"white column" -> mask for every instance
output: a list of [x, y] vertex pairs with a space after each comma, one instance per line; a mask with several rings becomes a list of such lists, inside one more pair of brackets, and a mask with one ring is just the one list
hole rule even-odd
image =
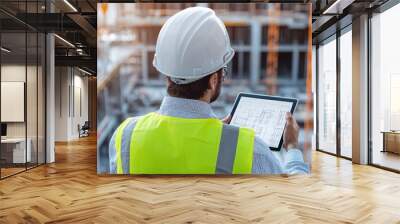
[[46, 59], [47, 63], [46, 72], [46, 121], [46, 163], [51, 163], [55, 161], [55, 150], [54, 146], [55, 126], [55, 57], [54, 50], [55, 52], [54, 34], [46, 34]]
[[317, 143], [316, 134], [317, 124], [316, 120], [317, 114], [317, 106], [316, 108], [317, 100], [317, 96], [316, 98], [317, 91], [316, 72], [316, 63], [317, 63], [316, 59], [317, 53], [317, 49], [315, 45], [313, 45], [312, 48], [312, 95], [314, 104], [313, 109], [313, 116], [314, 120], [312, 142], [312, 150], [315, 150], [316, 148], [316, 141]]
[[[294, 83], [298, 81], [299, 77], [299, 67], [300, 53], [298, 44], [296, 39], [295, 45], [294, 43], [293, 50], [291, 51], [292, 55], [292, 65], [291, 78]], [[302, 72], [301, 70], [300, 72]]]
[[147, 54], [147, 50], [146, 46], [143, 45], [142, 50], [142, 56], [141, 60], [142, 72], [143, 83], [147, 83], [149, 79], [149, 73], [148, 75], [149, 71], [148, 66]]
[[259, 83], [260, 73], [260, 60], [261, 56], [260, 52], [261, 46], [261, 25], [258, 21], [254, 20], [251, 23], [251, 51], [250, 55], [251, 61], [250, 59], [251, 64], [250, 69], [250, 73], [251, 79], [250, 77], [252, 87], [254, 87]]

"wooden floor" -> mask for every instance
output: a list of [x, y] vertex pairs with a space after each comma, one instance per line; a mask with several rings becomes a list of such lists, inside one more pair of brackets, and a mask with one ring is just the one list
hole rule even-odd
[[19, 168], [1, 168], [1, 176], [2, 178], [5, 177], [21, 172], [26, 170], [25, 167], [21, 168], [17, 167]]
[[26, 169], [24, 164], [20, 165], [17, 166], [19, 167], [8, 167], [6, 168], [2, 167], [1, 170], [1, 178], [5, 178], [9, 176], [14, 175], [21, 172], [26, 171], [28, 169], [32, 169], [36, 167], [38, 165], [36, 164], [29, 164], [28, 162]]
[[389, 152], [382, 152], [378, 150], [375, 150], [373, 153], [373, 160], [374, 164], [375, 164], [391, 168], [396, 170], [400, 170], [400, 154], [397, 154]]
[[278, 176], [243, 176], [227, 177], [205, 176], [138, 176], [134, 177], [124, 176], [96, 176], [96, 142], [94, 136], [83, 140], [66, 144], [57, 145], [55, 164], [43, 166], [0, 181], [0, 223], [184, 223], [366, 223], [400, 223], [400, 175], [368, 166], [352, 165], [350, 161], [340, 159], [321, 153], [314, 153], [313, 158], [313, 175], [288, 177]]

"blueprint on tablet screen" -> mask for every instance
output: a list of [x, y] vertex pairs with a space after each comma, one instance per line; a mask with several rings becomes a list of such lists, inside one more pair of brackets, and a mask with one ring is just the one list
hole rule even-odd
[[293, 102], [279, 101], [264, 99], [245, 97], [241, 97], [231, 121], [230, 124], [242, 127], [245, 127], [254, 129], [257, 136], [264, 140], [270, 147], [278, 147], [284, 130], [286, 121], [285, 117], [285, 113], [290, 112]]

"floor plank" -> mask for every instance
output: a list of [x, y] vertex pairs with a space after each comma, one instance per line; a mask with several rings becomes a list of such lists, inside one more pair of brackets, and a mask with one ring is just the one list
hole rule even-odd
[[313, 153], [312, 175], [306, 176], [239, 176], [231, 177], [209, 176], [97, 176], [96, 171], [96, 140], [94, 136], [66, 144], [56, 144], [56, 163], [39, 167], [0, 181], [0, 223], [153, 223], [329, 223], [400, 223], [400, 175], [369, 166], [354, 165], [349, 161], [318, 152]]

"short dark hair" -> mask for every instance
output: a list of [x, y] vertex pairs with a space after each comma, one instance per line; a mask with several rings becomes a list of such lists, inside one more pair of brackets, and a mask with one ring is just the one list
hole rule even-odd
[[[191, 83], [185, 84], [178, 84], [174, 83], [168, 76], [167, 79], [168, 81], [167, 92], [170, 96], [189, 99], [199, 99], [204, 96], [205, 92], [210, 88], [209, 83], [210, 77], [211, 79], [212, 74], [209, 75], [204, 77], [198, 80]], [[223, 77], [220, 71], [218, 71], [218, 79], [219, 78]]]

